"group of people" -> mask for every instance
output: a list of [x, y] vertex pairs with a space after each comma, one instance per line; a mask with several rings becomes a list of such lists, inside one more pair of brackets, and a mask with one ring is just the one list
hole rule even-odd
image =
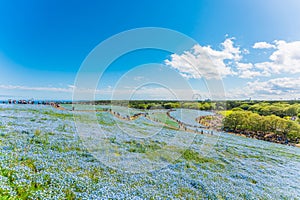
[[51, 105], [53, 104], [60, 105], [56, 102], [42, 101], [26, 100], [16, 100], [10, 99], [6, 101], [2, 101], [2, 104], [30, 104], [34, 105], [32, 104], [45, 105]]

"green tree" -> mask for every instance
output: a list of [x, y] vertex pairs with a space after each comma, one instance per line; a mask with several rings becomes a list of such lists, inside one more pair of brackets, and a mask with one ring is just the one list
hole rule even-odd
[[298, 113], [299, 105], [297, 104], [293, 104], [295, 105], [291, 105], [285, 109], [285, 112], [287, 116], [296, 116]]
[[243, 104], [238, 107], [244, 110], [248, 110], [250, 106], [249, 104]]

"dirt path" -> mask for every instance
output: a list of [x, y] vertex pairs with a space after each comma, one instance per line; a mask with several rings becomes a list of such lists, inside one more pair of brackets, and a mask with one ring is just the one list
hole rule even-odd
[[54, 104], [50, 106], [54, 107], [53, 108], [60, 110], [68, 110], [66, 109], [65, 108], [60, 106], [61, 105]]

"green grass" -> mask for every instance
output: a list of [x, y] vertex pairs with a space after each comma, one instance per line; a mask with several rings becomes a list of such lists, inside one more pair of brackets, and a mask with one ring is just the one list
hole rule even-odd
[[59, 125], [57, 128], [58, 131], [62, 132], [66, 132], [67, 125], [66, 124], [61, 124], [63, 125]]
[[54, 118], [58, 118], [65, 119], [72, 118], [73, 116], [73, 114], [67, 113], [60, 113], [52, 111], [46, 111], [41, 114], [44, 114]]
[[174, 128], [178, 128], [178, 126], [179, 126], [177, 122], [169, 118], [166, 113], [157, 113], [159, 112], [152, 114], [151, 117], [156, 119], [162, 123], [167, 124], [165, 125], [170, 126]]
[[218, 162], [215, 160], [211, 158], [201, 156], [199, 153], [193, 150], [189, 149], [188, 149], [182, 154], [182, 158], [188, 161], [190, 161], [194, 162], [198, 164], [205, 163], [217, 164]]
[[41, 135], [41, 130], [37, 129], [38, 130], [35, 130], [34, 134], [36, 137]]
[[[185, 199], [189, 196], [193, 196], [195, 197], [196, 195], [195, 191], [190, 188], [184, 187], [183, 188], [179, 188], [179, 190], [177, 194], [175, 194], [175, 197], [178, 198], [183, 199], [183, 198]], [[197, 198], [193, 198], [195, 199]]]
[[141, 141], [131, 140], [124, 143], [127, 147], [127, 151], [129, 152], [140, 153], [152, 152], [161, 149], [165, 144], [166, 143], [155, 141], [149, 140], [151, 141]]

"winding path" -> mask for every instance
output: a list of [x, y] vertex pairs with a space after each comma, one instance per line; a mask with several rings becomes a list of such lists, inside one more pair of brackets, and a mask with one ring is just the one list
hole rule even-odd
[[[123, 116], [117, 112], [113, 111], [112, 109], [94, 110], [81, 110], [67, 109], [57, 104], [50, 105], [56, 109], [74, 112], [108, 112], [114, 116], [119, 119], [128, 121], [135, 120], [136, 120], [142, 116], [153, 122], [158, 123], [162, 125], [171, 129], [177, 130], [181, 130], [187, 132], [200, 133], [202, 134], [207, 132], [202, 131], [204, 130], [198, 131], [198, 127], [200, 129], [207, 129], [209, 128], [202, 125], [197, 126], [188, 124], [181, 121], [175, 118], [170, 115], [170, 112], [175, 111], [171, 109], [166, 112], [166, 115], [172, 120], [178, 124], [178, 127], [171, 126], [156, 119], [150, 117], [148, 113], [143, 113], [145, 112], [138, 113], [131, 116]], [[195, 130], [194, 130], [187, 127], [192, 127], [197, 129]], [[196, 117], [195, 121], [197, 119]]]

